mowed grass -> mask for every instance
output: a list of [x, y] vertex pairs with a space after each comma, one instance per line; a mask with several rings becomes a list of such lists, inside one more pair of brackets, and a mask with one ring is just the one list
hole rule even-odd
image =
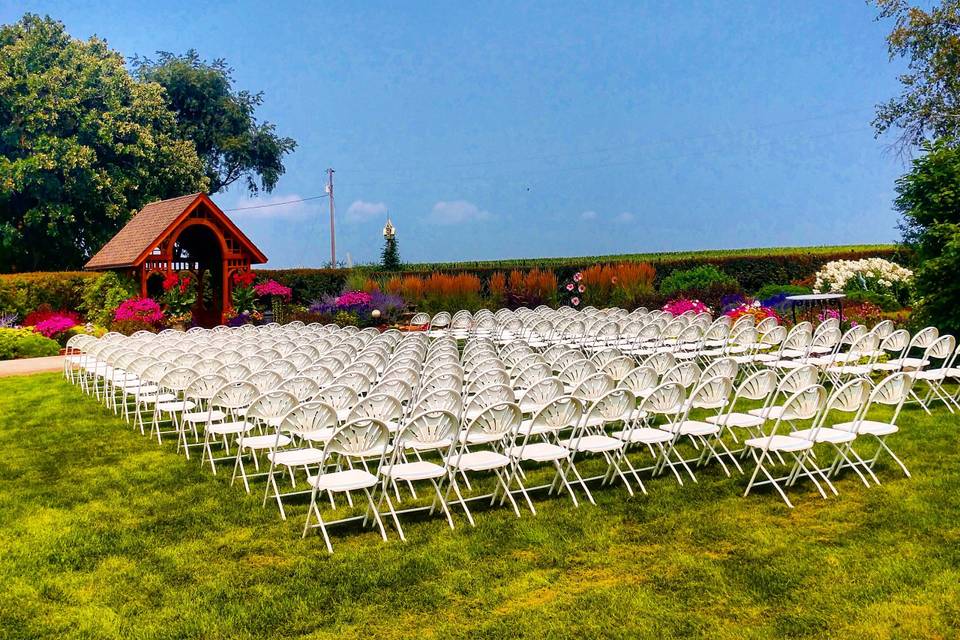
[[334, 531], [335, 554], [329, 557], [318, 534], [299, 540], [306, 508], [294, 504], [285, 523], [273, 507], [261, 509], [262, 483], [248, 496], [224, 474], [217, 476], [139, 434], [55, 374], [0, 379], [0, 638], [457, 638], [621, 637], [626, 638], [957, 638], [960, 631], [960, 420], [939, 407], [932, 417], [908, 408], [900, 421], [903, 431], [889, 440], [914, 473], [908, 480], [890, 463], [878, 468], [884, 485], [867, 489], [850, 474], [838, 481], [840, 496], [823, 501], [808, 484], [791, 490], [797, 508], [791, 511], [769, 490], [743, 498], [744, 477], [727, 478], [714, 466], [699, 474], [700, 484], [679, 486], [668, 476], [647, 482], [650, 495], [628, 499], [621, 486], [595, 490], [598, 504], [574, 508], [566, 497], [536, 496], [539, 515], [516, 518], [510, 508], [478, 509], [473, 530], [458, 513], [454, 532], [439, 518], [406, 520], [407, 543], [353, 527]]

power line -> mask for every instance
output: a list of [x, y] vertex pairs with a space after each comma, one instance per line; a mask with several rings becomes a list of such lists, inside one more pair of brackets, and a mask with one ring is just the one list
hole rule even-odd
[[277, 207], [292, 204], [310, 201], [323, 198], [328, 197], [328, 193], [320, 195], [286, 201], [241, 207], [228, 209], [224, 209], [223, 211], [228, 212], [248, 210]]

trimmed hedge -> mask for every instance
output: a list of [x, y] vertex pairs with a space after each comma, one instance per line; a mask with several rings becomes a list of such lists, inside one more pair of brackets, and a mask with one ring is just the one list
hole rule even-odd
[[[908, 265], [912, 256], [891, 245], [860, 247], [814, 247], [807, 249], [734, 250], [729, 252], [714, 252], [663, 254], [648, 260], [656, 269], [656, 287], [671, 273], [711, 263], [731, 277], [746, 291], [755, 291], [770, 283], [785, 283], [810, 277], [825, 264], [833, 260], [881, 257]], [[43, 303], [54, 309], [79, 310], [81, 306], [84, 285], [102, 274], [86, 272], [48, 272], [0, 275], [0, 312], [16, 312], [22, 317]], [[350, 269], [255, 269], [259, 280], [273, 279], [293, 289], [294, 304], [306, 305], [327, 295], [340, 294], [352, 273], [382, 276], [426, 275], [419, 264], [417, 269], [387, 273], [364, 267]], [[576, 272], [593, 265], [616, 264], [624, 261], [622, 256], [603, 256], [594, 258], [556, 259], [492, 262], [473, 268], [447, 268], [441, 264], [436, 265], [435, 271], [443, 273], [468, 273], [480, 277], [485, 294], [489, 276], [498, 271], [509, 271], [520, 262], [552, 269], [560, 282], [569, 281]]]
[[32, 272], [28, 273], [0, 275], [0, 312], [5, 313], [16, 312], [22, 318], [41, 305], [45, 304], [56, 310], [78, 310], [81, 306], [83, 290], [86, 284], [93, 279], [97, 278], [102, 274], [91, 272]]
[[0, 360], [52, 356], [58, 355], [60, 351], [60, 345], [54, 340], [45, 337], [29, 329], [0, 328]]

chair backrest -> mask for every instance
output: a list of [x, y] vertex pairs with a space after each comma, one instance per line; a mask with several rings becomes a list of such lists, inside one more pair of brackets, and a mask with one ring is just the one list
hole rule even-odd
[[583, 415], [583, 404], [576, 398], [569, 396], [562, 396], [552, 400], [533, 415], [530, 428], [525, 433], [521, 447], [521, 456], [523, 447], [530, 438], [530, 434], [536, 431], [538, 440], [544, 433], [558, 433], [563, 430], [576, 428], [580, 423]]
[[656, 387], [658, 383], [659, 377], [657, 372], [653, 367], [647, 366], [640, 366], [633, 369], [618, 383], [618, 387], [630, 390], [635, 396], [639, 396]]
[[381, 466], [390, 442], [390, 431], [384, 422], [375, 418], [359, 418], [348, 422], [334, 432], [325, 446], [325, 458], [332, 454], [352, 459], [368, 459], [379, 458], [380, 462], [377, 466]]
[[705, 380], [717, 376], [721, 376], [729, 378], [732, 380], [736, 379], [739, 371], [739, 366], [736, 360], [730, 357], [722, 357], [715, 360], [705, 367], [700, 376], [700, 380]]
[[355, 404], [359, 401], [359, 397], [355, 389], [346, 385], [340, 384], [334, 384], [320, 390], [312, 399], [324, 402], [332, 406], [337, 410], [352, 409]]
[[636, 397], [629, 389], [618, 388], [610, 391], [591, 403], [588, 410], [588, 417], [584, 424], [589, 426], [594, 418], [606, 424], [621, 421], [627, 424], [631, 418], [636, 407]]
[[[777, 417], [767, 435], [772, 436], [776, 435], [784, 422], [791, 424], [808, 420], [814, 421], [822, 409], [826, 396], [826, 390], [822, 385], [814, 384], [798, 390], [788, 397], [783, 405], [783, 409]], [[771, 437], [762, 448], [768, 450], [773, 440]]]
[[383, 393], [367, 395], [350, 410], [349, 421], [361, 418], [376, 418], [386, 423], [398, 423], [403, 415], [403, 409], [399, 400], [393, 396]]
[[417, 413], [436, 411], [447, 411], [459, 417], [462, 413], [462, 398], [460, 392], [452, 389], [438, 389], [420, 397], [415, 403], [412, 412]]
[[697, 385], [689, 396], [688, 411], [697, 408], [707, 408], [721, 411], [729, 402], [733, 384], [731, 378], [719, 375], [704, 380]]
[[605, 373], [611, 376], [614, 380], [618, 382], [624, 379], [636, 366], [634, 359], [628, 356], [618, 356], [608, 361], [600, 367], [601, 372]]
[[432, 410], [416, 414], [396, 433], [395, 442], [394, 459], [397, 464], [401, 461], [405, 450], [412, 449], [418, 452], [452, 448], [460, 427], [458, 416], [451, 412], [442, 410]]
[[778, 386], [778, 395], [789, 396], [816, 384], [819, 376], [818, 369], [812, 365], [803, 365], [788, 372], [781, 380]]
[[647, 413], [657, 415], [675, 415], [682, 412], [685, 396], [685, 388], [677, 382], [667, 382], [657, 386], [639, 403], [638, 413]]
[[502, 403], [488, 407], [468, 424], [464, 430], [463, 447], [459, 449], [460, 456], [465, 451], [471, 437], [475, 435], [483, 436], [485, 440], [496, 439], [501, 440], [516, 433], [522, 419], [522, 413], [518, 405], [514, 403]]
[[231, 381], [226, 384], [216, 391], [209, 401], [209, 406], [224, 409], [229, 414], [234, 415], [237, 410], [248, 407], [255, 398], [260, 395], [259, 389], [251, 383], [246, 381]]
[[661, 382], [678, 382], [686, 388], [688, 388], [695, 384], [700, 377], [701, 371], [698, 365], [694, 362], [689, 360], [680, 362], [663, 375]]
[[817, 422], [817, 426], [822, 426], [832, 412], [859, 414], [866, 406], [872, 384], [865, 378], [855, 378], [835, 388], [829, 395]]
[[295, 376], [281, 382], [278, 388], [291, 393], [301, 402], [308, 400], [314, 397], [321, 387], [314, 379], [306, 376]]
[[676, 365], [676, 358], [672, 353], [666, 352], [659, 352], [651, 355], [644, 360], [640, 365], [651, 367], [656, 371], [658, 376], [661, 376]]
[[185, 392], [200, 375], [194, 370], [187, 367], [178, 367], [167, 371], [159, 381], [160, 387], [175, 393]]
[[216, 393], [220, 389], [226, 385], [229, 381], [226, 377], [218, 374], [203, 374], [193, 380], [183, 393], [185, 398], [203, 403], [211, 399]]
[[248, 375], [245, 380], [253, 384], [262, 392], [277, 389], [283, 378], [281, 374], [275, 371], [265, 369], [254, 372]]
[[324, 441], [332, 435], [338, 424], [336, 409], [327, 403], [316, 400], [311, 400], [299, 404], [291, 409], [282, 419], [279, 430], [294, 434], [308, 442]]
[[248, 420], [259, 420], [265, 422], [275, 421], [277, 426], [281, 418], [299, 404], [298, 398], [292, 392], [280, 390], [274, 390], [262, 394], [253, 399], [246, 411], [245, 416]]
[[587, 404], [596, 400], [613, 390], [616, 386], [616, 382], [612, 377], [605, 373], [597, 373], [586, 378], [579, 382], [573, 391], [572, 395]]

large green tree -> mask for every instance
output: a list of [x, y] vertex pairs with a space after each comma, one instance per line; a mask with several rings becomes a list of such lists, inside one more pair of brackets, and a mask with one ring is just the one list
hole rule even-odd
[[877, 113], [873, 123], [878, 135], [894, 130], [900, 130], [895, 146], [901, 151], [909, 151], [926, 141], [937, 139], [960, 140], [960, 0], [945, 0], [936, 4], [923, 3], [927, 8], [916, 6], [907, 0], [875, 0], [880, 10], [880, 17], [893, 20], [893, 28], [887, 38], [890, 60], [901, 58], [907, 61], [907, 71], [899, 76], [902, 87], [900, 95], [877, 107]]
[[206, 62], [193, 49], [181, 56], [159, 51], [157, 60], [135, 56], [131, 63], [140, 80], [157, 83], [164, 87], [169, 106], [176, 114], [181, 137], [192, 141], [205, 166], [211, 192], [219, 192], [241, 178], [250, 192], [271, 191], [284, 171], [283, 158], [297, 146], [293, 139], [277, 135], [275, 125], [268, 122], [258, 122], [254, 112], [262, 103], [264, 94], [233, 90], [232, 71], [222, 59]]
[[15, 24], [0, 26], [0, 271], [48, 270], [78, 267], [127, 222], [132, 213], [149, 201], [207, 189], [208, 183], [193, 144], [178, 137], [175, 115], [166, 106], [162, 86], [136, 81], [125, 68], [124, 59], [96, 37], [84, 42], [70, 37], [60, 22], [28, 14]]
[[918, 258], [915, 286], [917, 298], [916, 315], [922, 322], [936, 325], [943, 331], [955, 333], [960, 332], [960, 234], [960, 147], [941, 142], [923, 144], [924, 154], [913, 161], [911, 171], [897, 181], [897, 198], [894, 204], [903, 217], [904, 239], [914, 250]]

